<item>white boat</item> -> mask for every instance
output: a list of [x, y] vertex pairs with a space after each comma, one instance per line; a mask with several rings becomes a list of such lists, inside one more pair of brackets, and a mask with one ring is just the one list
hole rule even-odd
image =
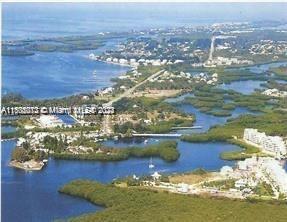
[[150, 159], [149, 168], [151, 169], [155, 167], [153, 163], [152, 162], [152, 158]]
[[97, 59], [96, 58], [95, 54], [91, 53], [90, 55], [89, 53], [89, 58], [93, 60], [93, 59]]
[[147, 138], [145, 141], [144, 139], [144, 143], [147, 144], [148, 142]]

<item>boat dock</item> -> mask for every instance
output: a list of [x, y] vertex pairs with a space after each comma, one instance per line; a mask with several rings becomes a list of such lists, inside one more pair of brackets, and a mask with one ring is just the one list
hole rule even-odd
[[183, 135], [181, 134], [148, 134], [142, 133], [144, 134], [133, 134], [134, 137], [180, 137]]
[[174, 130], [187, 129], [200, 129], [204, 127], [201, 126], [193, 126], [189, 127], [173, 127], [170, 129]]

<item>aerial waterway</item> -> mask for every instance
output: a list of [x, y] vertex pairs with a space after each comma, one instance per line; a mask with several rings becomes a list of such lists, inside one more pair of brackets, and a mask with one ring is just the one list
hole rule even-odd
[[[11, 152], [16, 144], [15, 140], [1, 142], [2, 200], [2, 221], [33, 222], [43, 222], [66, 218], [86, 213], [98, 211], [103, 209], [84, 200], [57, 193], [59, 187], [74, 179], [84, 178], [97, 180], [108, 184], [115, 178], [134, 174], [139, 175], [152, 173], [148, 167], [150, 159], [131, 159], [119, 162], [113, 162], [71, 161], [50, 159], [48, 165], [40, 172], [27, 172], [17, 169], [8, 166]], [[195, 19], [191, 10], [197, 10], [191, 7], [181, 16], [177, 16], [177, 13], [170, 13], [170, 16], [165, 16], [165, 10], [153, 9], [156, 13], [151, 17], [147, 10], [143, 10], [139, 13], [135, 6], [115, 14], [113, 10], [102, 10], [106, 5], [95, 7], [88, 6], [88, 12], [73, 10], [69, 7], [58, 10], [48, 6], [46, 10], [35, 11], [34, 7], [26, 8], [22, 5], [13, 9], [11, 4], [6, 4], [3, 13], [3, 38], [6, 40], [60, 36], [83, 35], [102, 32], [125, 31], [133, 29], [142, 29], [173, 26], [181, 27], [185, 25], [209, 23], [214, 23], [214, 19], [206, 19], [206, 14], [200, 12]], [[29, 98], [35, 99], [60, 97], [75, 94], [81, 92], [87, 92], [111, 85], [110, 79], [123, 73], [129, 68], [96, 61], [92, 61], [87, 58], [89, 51], [81, 51], [74, 53], [37, 53], [33, 56], [25, 57], [2, 57], [2, 81], [3, 93], [12, 92], [18, 92]], [[167, 163], [157, 158], [153, 158], [154, 170], [164, 173], [186, 172], [200, 167], [209, 170], [218, 170], [224, 165], [233, 165], [234, 162], [221, 160], [219, 156], [221, 152], [238, 149], [236, 146], [224, 143], [188, 143], [177, 140], [179, 150], [181, 154], [177, 162]], [[181, 105], [179, 109], [196, 115], [196, 125], [201, 125], [202, 129], [184, 129], [176, 130], [176, 133], [185, 133], [202, 132], [217, 124], [222, 124], [228, 119], [224, 117], [215, 117], [201, 113], [191, 105]], [[138, 146], [143, 148], [148, 144], [156, 143], [166, 138], [147, 138], [138, 137], [133, 139], [113, 140], [105, 142], [116, 147]], [[96, 51], [100, 53], [118, 43], [116, 39]], [[237, 108], [234, 112], [234, 116], [246, 113], [245, 109]], [[2, 131], [8, 132], [14, 131], [14, 127], [3, 127]], [[181, 99], [188, 94], [176, 99]], [[189, 18], [183, 21], [183, 17]], [[95, 69], [97, 74], [93, 75]]]
[[[36, 172], [27, 172], [9, 167], [8, 165], [11, 152], [17, 142], [15, 140], [2, 142], [2, 199], [6, 203], [1, 207], [4, 213], [2, 216], [4, 221], [49, 221], [60, 218], [65, 218], [103, 209], [101, 207], [95, 206], [85, 201], [57, 193], [58, 188], [71, 180], [81, 178], [92, 179], [106, 183], [108, 183], [117, 178], [135, 174], [140, 175], [152, 174], [155, 170], [161, 173], [171, 173], [191, 171], [197, 168], [203, 168], [207, 170], [219, 170], [222, 166], [227, 165], [231, 166], [236, 162], [230, 161], [226, 161], [219, 158], [221, 152], [240, 149], [237, 146], [224, 143], [187, 143], [175, 138], [149, 137], [149, 138], [138, 137], [133, 139], [113, 140], [107, 141], [105, 145], [111, 145], [118, 148], [125, 147], [136, 146], [144, 148], [147, 145], [159, 142], [166, 139], [176, 139], [178, 143], [178, 148], [181, 155], [177, 161], [172, 163], [168, 163], [158, 158], [153, 158], [154, 169], [149, 169], [149, 159], [144, 159], [133, 158], [128, 160], [117, 162], [104, 162], [55, 160], [50, 157], [48, 165], [42, 171]], [[216, 118], [212, 121], [213, 118], [196, 111], [197, 120], [201, 123], [202, 128], [198, 129], [179, 129], [174, 132], [190, 130], [194, 132], [204, 131], [212, 125], [223, 122], [222, 118]], [[194, 112], [188, 108], [187, 111]], [[14, 213], [17, 208], [17, 214]]]
[[[135, 146], [142, 148], [149, 144], [153, 144], [168, 139], [172, 139], [177, 140], [180, 157], [176, 162], [168, 163], [158, 158], [153, 158], [154, 169], [149, 169], [149, 159], [144, 159], [133, 158], [128, 160], [117, 162], [106, 162], [55, 160], [50, 157], [48, 165], [42, 171], [36, 172], [27, 172], [13, 168], [8, 166], [11, 152], [17, 142], [15, 140], [5, 141], [1, 142], [2, 146], [1, 166], [2, 174], [2, 201], [6, 203], [2, 207], [2, 220], [24, 222], [29, 221], [51, 221], [55, 219], [61, 219], [99, 210], [103, 208], [91, 204], [86, 201], [57, 193], [58, 188], [72, 180], [81, 178], [88, 179], [93, 179], [107, 184], [117, 178], [135, 174], [140, 175], [150, 174], [156, 171], [163, 173], [187, 172], [199, 168], [203, 168], [207, 170], [219, 170], [222, 166], [227, 165], [233, 166], [236, 162], [222, 160], [219, 156], [221, 152], [240, 149], [237, 146], [219, 142], [215, 143], [211, 142], [207, 143], [189, 143], [181, 141], [177, 138], [151, 137], [148, 138], [140, 136], [132, 139], [110, 140], [105, 142], [105, 144], [120, 148]], [[176, 134], [203, 132], [207, 130], [212, 126], [219, 124], [224, 124], [228, 118], [224, 117], [216, 117], [202, 113], [191, 105], [179, 105], [178, 108], [184, 112], [196, 115], [196, 120], [195, 125], [203, 127], [195, 129], [176, 129], [172, 132]], [[237, 107], [233, 112], [232, 117], [247, 113], [246, 109]], [[170, 103], [177, 102], [188, 96], [192, 96], [192, 94], [187, 94], [180, 97], [166, 100]], [[12, 127], [2, 129], [9, 131], [14, 130]]]
[[[140, 175], [150, 174], [155, 170], [161, 173], [170, 173], [190, 171], [197, 168], [204, 168], [208, 170], [217, 170], [226, 165], [233, 165], [234, 162], [221, 160], [219, 156], [221, 152], [239, 149], [236, 146], [224, 143], [215, 143], [195, 144], [178, 141], [178, 148], [181, 154], [177, 162], [169, 163], [157, 158], [152, 159], [155, 166], [152, 172], [148, 167], [149, 163], [149, 159], [141, 159], [135, 158], [124, 161], [116, 162], [69, 161], [65, 160], [55, 160], [50, 158], [48, 164], [42, 171], [36, 172], [27, 172], [9, 167], [8, 164], [11, 152], [17, 142], [15, 140], [2, 142], [2, 201], [6, 203], [2, 207], [3, 212], [2, 217], [3, 221], [51, 221], [58, 218], [65, 218], [78, 215], [84, 213], [97, 211], [103, 208], [95, 206], [83, 200], [60, 194], [57, 191], [59, 187], [72, 180], [81, 178], [88, 179], [92, 179], [106, 183], [111, 182], [113, 179], [135, 174]], [[141, 137], [138, 142], [135, 140], [131, 142], [119, 141], [119, 144], [112, 144], [118, 147], [125, 147], [137, 145], [144, 148], [145, 144]], [[162, 139], [150, 138], [147, 144], [156, 143]], [[17, 208], [17, 213], [14, 212]]]

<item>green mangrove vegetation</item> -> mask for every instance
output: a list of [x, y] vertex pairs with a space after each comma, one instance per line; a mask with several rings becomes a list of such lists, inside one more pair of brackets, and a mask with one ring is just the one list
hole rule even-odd
[[14, 148], [11, 154], [11, 160], [14, 160], [21, 163], [22, 162], [24, 162], [33, 159], [36, 161], [40, 161], [47, 158], [47, 154], [45, 152], [41, 151], [37, 151], [30, 149], [29, 149], [28, 145], [23, 145], [24, 148], [20, 147], [16, 147], [15, 150]]
[[101, 152], [96, 152], [99, 150], [92, 151], [86, 154], [77, 154], [69, 153], [65, 151], [61, 152], [57, 152], [53, 154], [53, 157], [57, 159], [89, 160], [98, 161], [116, 161], [125, 160], [129, 158], [141, 158], [158, 157], [168, 162], [176, 161], [179, 158], [180, 154], [177, 148], [177, 142], [173, 141], [165, 141], [155, 144], [149, 145], [143, 148], [141, 147], [116, 148], [105, 147], [101, 148]]
[[245, 95], [235, 91], [231, 90], [227, 90], [216, 88], [209, 86], [203, 86], [205, 87], [196, 88], [194, 92], [194, 97], [186, 97], [183, 103], [190, 104], [197, 108], [202, 112], [212, 115], [217, 116], [231, 116], [233, 110], [237, 107], [245, 107], [251, 111], [260, 112], [265, 112], [265, 111], [275, 107], [276, 108], [280, 106], [279, 101], [281, 100], [273, 100], [269, 97], [257, 92], [249, 95]]
[[[163, 101], [163, 99], [157, 99], [145, 97], [138, 97], [134, 98], [124, 98], [114, 103], [114, 106], [118, 114], [124, 114], [133, 115], [132, 119], [122, 124], [114, 124], [114, 133], [126, 134], [128, 137], [129, 132], [134, 131], [141, 133], [166, 133], [171, 131], [172, 127], [179, 126], [191, 126], [194, 121], [194, 116], [186, 114], [177, 110], [174, 106], [168, 103]], [[152, 120], [146, 123], [145, 119], [150, 119]]]
[[257, 75], [247, 69], [228, 69], [218, 68], [214, 70], [218, 75], [218, 83], [223, 83], [227, 84], [235, 81], [257, 80], [261, 80], [262, 81], [270, 79], [267, 77], [269, 76], [263, 74]]
[[197, 142], [197, 141], [201, 142], [210, 141], [224, 141], [228, 139], [232, 139], [235, 135], [238, 138], [243, 138], [243, 133], [245, 128], [255, 128], [260, 131], [264, 131], [268, 135], [272, 135], [287, 136], [287, 112], [279, 110], [277, 111], [270, 112], [255, 116], [253, 115], [244, 115], [237, 118], [228, 120], [225, 125], [217, 125], [211, 128], [205, 133], [196, 134], [183, 136], [182, 139], [188, 141], [193, 142]]
[[96, 49], [104, 45], [107, 40], [115, 38], [120, 38], [129, 36], [134, 34], [122, 33], [117, 34], [113, 33], [107, 33], [103, 35], [99, 34], [86, 36], [70, 36], [50, 38], [34, 39], [26, 39], [22, 40], [6, 41], [2, 42], [2, 56], [25, 56], [34, 55], [35, 52], [71, 52], [79, 50], [89, 50]]
[[270, 70], [270, 72], [275, 74], [278, 79], [286, 80], [287, 82], [287, 66], [279, 66], [281, 67], [271, 68], [270, 68], [269, 72]]
[[227, 142], [233, 144], [234, 144], [242, 148], [242, 150], [236, 151], [226, 151], [221, 153], [220, 156], [221, 159], [230, 160], [244, 160], [244, 159], [252, 157], [253, 155], [260, 156], [266, 156], [266, 154], [261, 153], [260, 149], [256, 147], [246, 143], [244, 141], [235, 139], [228, 139]]
[[152, 190], [148, 190], [134, 187], [122, 188], [111, 185], [106, 185], [96, 182], [88, 180], [77, 180], [69, 183], [59, 189], [59, 192], [65, 194], [85, 199], [91, 203], [106, 207], [107, 208], [96, 213], [85, 214], [68, 220], [73, 222], [82, 221], [80, 222], [91, 221], [123, 221], [127, 222], [142, 221], [193, 221], [197, 222], [214, 221], [263, 221], [270, 221], [285, 222], [287, 215], [287, 208], [286, 204], [276, 204], [267, 202], [259, 201], [255, 204], [251, 202], [245, 201], [225, 199], [209, 198], [185, 195], [181, 195]]

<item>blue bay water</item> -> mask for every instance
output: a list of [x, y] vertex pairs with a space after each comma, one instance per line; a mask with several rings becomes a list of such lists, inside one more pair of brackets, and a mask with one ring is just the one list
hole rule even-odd
[[246, 81], [235, 81], [228, 84], [220, 85], [219, 84], [219, 88], [227, 90], [233, 90], [243, 94], [250, 94], [254, 92], [256, 88], [257, 89], [261, 89], [264, 88], [260, 85], [266, 82], [264, 81], [258, 81], [252, 80], [248, 80]]
[[[265, 88], [261, 85], [267, 82], [266, 81], [256, 80], [246, 80], [244, 81], [234, 81], [230, 83], [226, 84], [222, 84], [218, 86], [219, 88], [227, 90], [233, 90], [246, 95], [251, 94], [257, 90], [261, 90]], [[273, 62], [275, 63], [271, 63], [265, 64], [252, 66], [245, 68], [240, 68], [239, 69], [244, 69], [249, 70], [256, 75], [266, 75], [265, 72], [267, 72], [269, 69], [278, 67], [282, 66], [286, 66], [287, 62]], [[277, 80], [277, 82], [282, 83], [286, 83], [286, 81], [282, 80]], [[236, 68], [231, 68], [230, 71], [238, 69], [239, 68]], [[268, 76], [271, 77], [273, 76]]]
[[[2, 93], [14, 92], [21, 93], [24, 97], [36, 99], [51, 98], [62, 97], [83, 92], [91, 92], [111, 85], [112, 83], [110, 79], [128, 71], [127, 67], [105, 63], [88, 59], [88, 56], [91, 51], [79, 51], [81, 52], [69, 53], [54, 52], [50, 53], [37, 53], [36, 55], [23, 57], [3, 57], [2, 60]], [[96, 75], [93, 74], [95, 71]]]
[[[48, 165], [41, 172], [27, 172], [15, 169], [8, 166], [11, 151], [15, 145], [14, 141], [1, 142], [2, 146], [2, 157], [1, 161], [2, 165], [2, 204], [2, 221], [33, 222], [43, 222], [61, 218], [65, 218], [99, 210], [103, 208], [91, 204], [81, 199], [71, 197], [63, 194], [60, 194], [56, 191], [63, 185], [74, 179], [91, 179], [103, 182], [110, 182], [116, 178], [135, 174], [142, 175], [152, 173], [148, 167], [149, 159], [130, 159], [125, 161], [105, 163], [90, 161], [70, 161], [49, 159]], [[218, 157], [222, 151], [226, 151], [238, 149], [236, 146], [223, 143], [216, 143], [196, 144], [183, 142], [179, 142], [178, 147], [181, 154], [179, 160], [173, 163], [167, 163], [158, 158], [154, 158], [155, 169], [161, 173], [186, 172], [200, 167], [209, 170], [216, 170], [225, 165], [233, 165], [235, 162], [222, 160]]]

